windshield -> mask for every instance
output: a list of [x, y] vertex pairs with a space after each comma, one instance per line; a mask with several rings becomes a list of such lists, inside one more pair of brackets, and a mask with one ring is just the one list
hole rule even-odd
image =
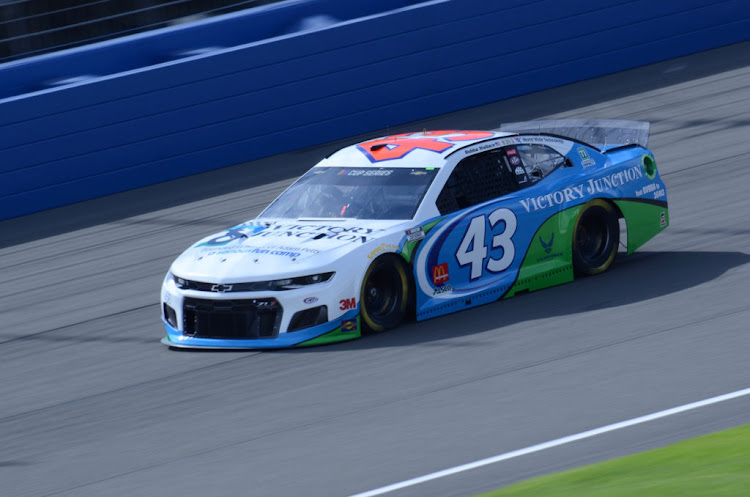
[[296, 219], [309, 218], [401, 219], [412, 219], [426, 191], [438, 170], [434, 168], [358, 168], [318, 167], [310, 170], [291, 186], [262, 213], [261, 217]]

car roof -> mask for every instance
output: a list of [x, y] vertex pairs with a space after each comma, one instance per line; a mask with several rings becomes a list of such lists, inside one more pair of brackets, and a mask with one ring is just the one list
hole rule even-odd
[[318, 167], [360, 167], [387, 168], [440, 167], [444, 165], [446, 157], [455, 151], [481, 142], [514, 135], [514, 133], [491, 131], [444, 130], [426, 131], [407, 133], [382, 137], [365, 141], [339, 150], [320, 163]]

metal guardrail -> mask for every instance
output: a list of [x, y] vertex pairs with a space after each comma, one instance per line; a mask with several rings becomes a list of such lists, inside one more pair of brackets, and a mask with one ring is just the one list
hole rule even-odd
[[47, 0], [0, 0], [0, 63], [68, 48], [74, 47], [198, 19], [273, 3], [280, 0], [70, 0], [54, 2]]

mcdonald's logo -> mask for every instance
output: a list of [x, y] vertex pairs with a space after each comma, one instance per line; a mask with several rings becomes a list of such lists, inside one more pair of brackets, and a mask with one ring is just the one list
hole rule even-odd
[[432, 271], [433, 285], [440, 285], [446, 283], [449, 279], [449, 269], [447, 263], [443, 263], [437, 266], [433, 266]]

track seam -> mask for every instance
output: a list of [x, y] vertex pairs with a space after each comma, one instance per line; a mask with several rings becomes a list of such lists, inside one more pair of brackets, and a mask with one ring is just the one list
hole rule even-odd
[[2, 341], [0, 341], [0, 346], [10, 343], [24, 340], [36, 337], [48, 333], [82, 325], [91, 323], [99, 320], [121, 315], [134, 311], [142, 310], [154, 306], [158, 306], [159, 302], [145, 305], [108, 314], [103, 316], [99, 316], [75, 323], [70, 324], [59, 327], [37, 332], [27, 335], [16, 337]]

